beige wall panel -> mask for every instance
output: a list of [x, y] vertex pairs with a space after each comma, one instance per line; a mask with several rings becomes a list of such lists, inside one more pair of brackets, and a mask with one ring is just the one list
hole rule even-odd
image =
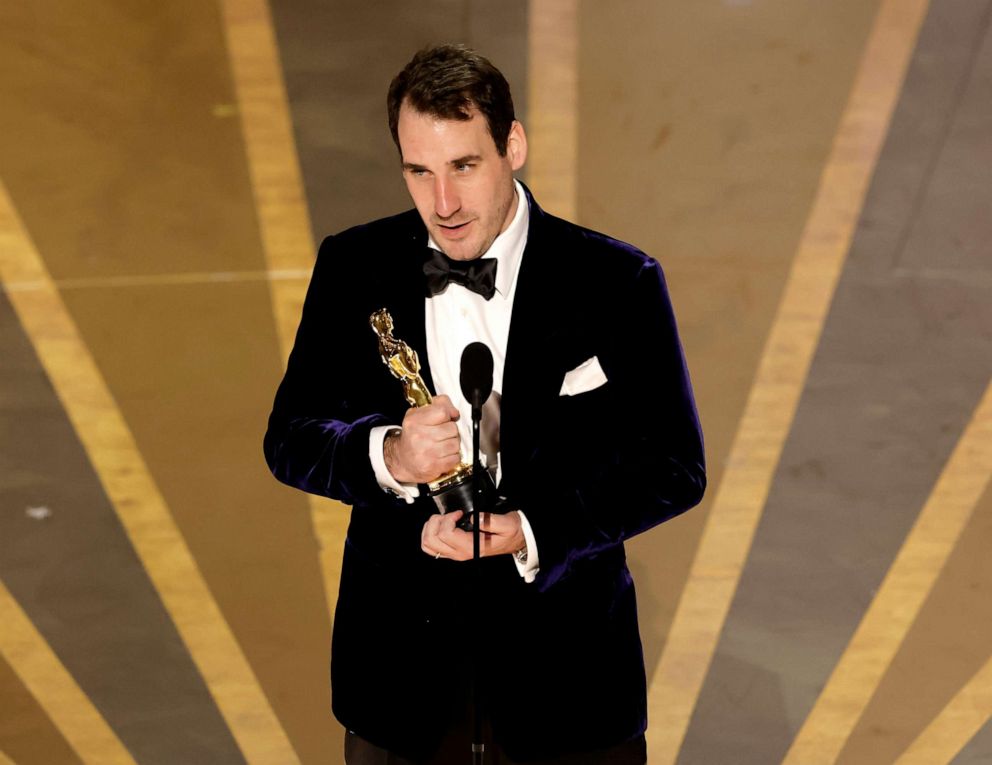
[[200, 568], [302, 761], [325, 761], [332, 756], [326, 730], [330, 714], [327, 687], [329, 628], [316, 544], [304, 496], [274, 482], [263, 461], [261, 443], [272, 396], [281, 373], [265, 282], [250, 282], [221, 285], [136, 286], [123, 289], [92, 288], [67, 291], [64, 298], [86, 339]]
[[83, 4], [55, 0], [44, 3], [4, 3], [0, 12], [4, 43], [0, 48], [0, 80], [6, 97], [0, 113], [4, 180], [53, 278], [263, 268], [263, 264], [238, 125], [230, 106], [233, 98], [216, 6], [191, 0], [157, 4], [104, 0]]
[[0, 658], [0, 751], [20, 765], [82, 765], [81, 761], [4, 658]]
[[[328, 620], [315, 544], [304, 498], [275, 484], [261, 458], [261, 438], [281, 365], [266, 283], [254, 273], [251, 281], [238, 283], [237, 274], [265, 269], [233, 94], [218, 6], [185, 0], [162, 5], [100, 0], [94, 3], [5, 4], [0, 12], [0, 28], [8, 45], [0, 46], [0, 78], [8, 96], [0, 113], [0, 162], [25, 224], [55, 280], [89, 280], [98, 286], [103, 277], [164, 275], [169, 285], [70, 289], [65, 301], [122, 411], [206, 579], [290, 738], [304, 760], [329, 761], [327, 681]], [[173, 277], [177, 274], [205, 274], [230, 279], [235, 283], [212, 286]]]
[[992, 535], [992, 489], [986, 489], [960, 539], [919, 615], [838, 759], [840, 765], [867, 765], [893, 761], [939, 713], [988, 660], [992, 646], [992, 559], [987, 552]]
[[[712, 500], [772, 317], [879, 2], [855, 0], [818, 4], [788, 2], [742, 3], [655, 2], [643, 1], [581, 4], [579, 59], [579, 222], [631, 242], [660, 260], [668, 277], [704, 428]], [[638, 583], [642, 630], [649, 675], [658, 659], [702, 528], [709, 502], [630, 545], [632, 566]]]
[[0, 624], [4, 624], [0, 636], [0, 652], [55, 724], [67, 742], [83, 761], [105, 763], [109, 765], [136, 765], [135, 760], [103, 716], [78, 685], [17, 601], [2, 582], [0, 582]]

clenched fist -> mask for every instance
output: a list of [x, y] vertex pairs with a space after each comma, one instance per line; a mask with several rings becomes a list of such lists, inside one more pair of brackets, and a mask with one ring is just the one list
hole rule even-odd
[[448, 396], [439, 394], [429, 406], [410, 408], [405, 415], [399, 436], [389, 436], [384, 442], [384, 458], [386, 466], [393, 477], [400, 483], [427, 483], [454, 469], [460, 463], [460, 440], [456, 422], [460, 415]]

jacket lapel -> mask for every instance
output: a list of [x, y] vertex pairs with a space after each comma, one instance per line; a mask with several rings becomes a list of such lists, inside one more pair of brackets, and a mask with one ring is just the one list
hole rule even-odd
[[394, 334], [396, 338], [405, 342], [417, 353], [420, 364], [420, 374], [433, 396], [435, 389], [428, 358], [425, 323], [425, 278], [423, 272], [423, 263], [427, 255], [427, 235], [418, 219], [416, 228], [406, 235], [406, 246], [396, 248], [392, 266], [387, 266], [380, 272], [384, 281], [381, 290], [383, 307], [387, 308], [394, 320]]
[[557, 380], [551, 360], [554, 345], [563, 328], [559, 323], [566, 320], [558, 305], [560, 290], [553, 267], [558, 261], [549, 238], [549, 217], [535, 202], [529, 190], [525, 188], [530, 214], [527, 243], [522, 257], [512, 312], [505, 360], [501, 406], [500, 445], [504, 476], [515, 476], [524, 467], [535, 444], [532, 435], [540, 425], [541, 410], [557, 395], [561, 380]]

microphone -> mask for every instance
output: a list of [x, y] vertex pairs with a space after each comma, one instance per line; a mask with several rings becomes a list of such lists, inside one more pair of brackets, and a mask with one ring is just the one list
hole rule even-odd
[[484, 343], [474, 342], [465, 347], [461, 359], [460, 384], [463, 395], [473, 408], [473, 419], [491, 394], [493, 385], [493, 373], [494, 365], [492, 353]]

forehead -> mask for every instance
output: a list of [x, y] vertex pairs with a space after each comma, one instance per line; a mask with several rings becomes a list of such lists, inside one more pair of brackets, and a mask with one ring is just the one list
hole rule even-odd
[[424, 164], [428, 162], [448, 162], [458, 158], [474, 155], [481, 156], [495, 151], [495, 144], [489, 132], [485, 117], [474, 107], [469, 110], [470, 118], [466, 120], [457, 120], [441, 118], [416, 110], [404, 103], [400, 110], [397, 127], [399, 141], [403, 161]]

